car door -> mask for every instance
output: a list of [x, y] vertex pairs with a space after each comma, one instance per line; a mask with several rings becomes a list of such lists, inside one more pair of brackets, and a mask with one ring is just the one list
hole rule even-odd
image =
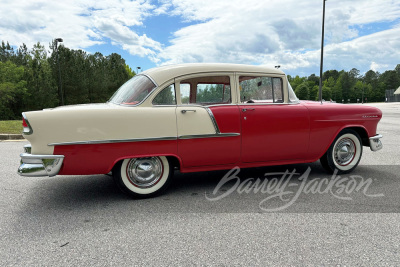
[[204, 166], [233, 164], [239, 161], [240, 157], [240, 113], [237, 105], [232, 104], [231, 83], [233, 79], [233, 74], [210, 74], [206, 74], [186, 76], [176, 80], [180, 94], [178, 98], [179, 105], [176, 110], [178, 141], [178, 153], [181, 158], [184, 168], [190, 168]]
[[309, 118], [308, 111], [302, 104], [290, 104], [284, 103], [284, 93], [286, 88], [283, 82], [284, 77], [276, 77], [245, 75], [238, 75], [241, 100], [240, 108], [242, 128], [242, 161], [247, 163], [254, 162], [265, 162], [299, 160], [305, 157], [308, 148], [309, 136]]

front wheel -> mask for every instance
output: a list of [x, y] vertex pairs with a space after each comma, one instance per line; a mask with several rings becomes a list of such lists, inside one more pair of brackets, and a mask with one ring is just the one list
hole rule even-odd
[[151, 197], [161, 193], [167, 188], [170, 182], [173, 170], [170, 165], [168, 159], [163, 156], [158, 157], [154, 157], [136, 158], [126, 159], [116, 164], [113, 170], [113, 175], [118, 187], [124, 192], [135, 198], [142, 198]]
[[362, 154], [362, 146], [361, 139], [357, 132], [350, 129], [346, 129], [340, 132], [325, 154], [321, 157], [320, 161], [322, 165], [328, 172], [333, 173], [337, 169], [339, 174], [342, 173], [348, 173], [356, 168], [361, 158]]

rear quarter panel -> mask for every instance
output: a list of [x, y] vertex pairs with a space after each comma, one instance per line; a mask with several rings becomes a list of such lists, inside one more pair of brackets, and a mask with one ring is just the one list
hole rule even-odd
[[25, 114], [31, 125], [33, 130], [33, 134], [23, 136], [32, 144], [32, 154], [42, 154], [44, 155], [53, 154], [55, 147], [47, 144], [54, 143], [75, 142], [101, 140], [114, 140], [123, 139], [146, 138], [171, 137], [177, 136], [175, 108], [171, 107], [144, 108], [134, 107], [110, 107], [99, 105], [98, 107], [86, 108], [79, 107], [27, 112]]

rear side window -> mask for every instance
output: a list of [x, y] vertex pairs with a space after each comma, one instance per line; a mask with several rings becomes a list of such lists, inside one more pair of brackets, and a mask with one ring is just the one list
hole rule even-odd
[[283, 86], [281, 78], [269, 77], [239, 76], [240, 96], [241, 102], [246, 103], [283, 103]]
[[153, 105], [176, 105], [175, 88], [174, 84], [170, 84], [172, 85], [168, 86], [159, 92], [155, 98], [153, 100]]
[[230, 76], [211, 76], [209, 77], [201, 77], [184, 80], [180, 84], [181, 98], [182, 104], [197, 104], [201, 105], [224, 104], [231, 104], [231, 93]]

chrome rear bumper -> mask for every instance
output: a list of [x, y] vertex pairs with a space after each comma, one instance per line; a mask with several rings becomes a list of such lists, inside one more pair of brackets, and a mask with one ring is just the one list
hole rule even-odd
[[383, 145], [380, 139], [382, 138], [382, 135], [378, 134], [374, 136], [369, 138], [370, 145], [370, 149], [373, 151], [377, 151], [381, 149], [382, 149]]
[[25, 153], [20, 154], [21, 160], [21, 164], [18, 169], [18, 174], [22, 176], [38, 177], [43, 176], [53, 176], [57, 175], [61, 168], [63, 162], [64, 156], [62, 155], [31, 155], [31, 145], [25, 145], [24, 147]]

